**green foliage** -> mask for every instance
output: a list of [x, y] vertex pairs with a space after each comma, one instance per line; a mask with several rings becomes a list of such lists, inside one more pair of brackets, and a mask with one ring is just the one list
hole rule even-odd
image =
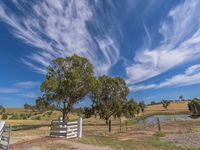
[[28, 118], [26, 114], [20, 114], [20, 119], [27, 120], [27, 118]]
[[190, 102], [188, 103], [188, 107], [190, 111], [191, 113], [192, 111], [193, 115], [200, 115], [200, 100], [196, 98], [194, 99]]
[[5, 113], [5, 108], [4, 107], [0, 105], [0, 115], [4, 113]]
[[32, 106], [29, 104], [24, 104], [24, 109], [26, 110], [31, 109]]
[[8, 119], [8, 115], [4, 113], [1, 118], [1, 119], [6, 120]]
[[94, 82], [93, 82], [95, 79], [92, 65], [88, 60], [87, 58], [81, 57], [76, 55], [72, 55], [74, 56], [63, 58], [57, 58], [53, 60], [52, 65], [48, 67], [48, 72], [46, 76], [46, 80], [42, 83], [41, 87], [41, 91], [44, 92], [44, 97], [46, 97], [48, 101], [55, 101], [59, 104], [63, 103], [63, 108], [61, 109], [63, 113], [63, 119], [65, 119], [67, 114], [72, 110], [74, 104], [78, 103], [81, 100], [88, 94], [93, 87]]
[[180, 94], [179, 99], [183, 101], [184, 99], [182, 94], [181, 96]]
[[139, 101], [139, 106], [141, 111], [144, 112], [144, 110], [146, 106], [144, 102], [145, 101], [141, 101], [140, 103]]
[[153, 135], [159, 137], [164, 137], [166, 134], [163, 132], [157, 132]]
[[111, 116], [121, 116], [123, 108], [124, 103], [126, 103], [126, 98], [129, 92], [125, 82], [122, 78], [118, 77], [113, 78], [108, 76], [104, 76], [106, 75], [99, 77], [97, 82], [96, 84], [96, 88], [94, 88], [91, 95], [90, 96], [93, 103], [94, 104], [92, 104], [95, 111], [95, 113], [99, 115], [101, 119], [105, 119], [107, 122]]
[[153, 105], [157, 103], [155, 101], [151, 101], [151, 105]]
[[170, 101], [166, 100], [162, 100], [161, 102], [164, 108], [167, 109], [168, 105], [169, 107]]
[[86, 118], [90, 118], [94, 113], [94, 109], [90, 107], [84, 107], [84, 109], [83, 113], [85, 117]]
[[139, 114], [140, 110], [140, 108], [138, 104], [134, 99], [131, 99], [125, 103], [123, 107], [123, 114], [128, 118], [136, 117], [134, 116], [137, 114]]
[[16, 113], [14, 114], [8, 119], [13, 120], [20, 120], [21, 119], [20, 115], [19, 115]]

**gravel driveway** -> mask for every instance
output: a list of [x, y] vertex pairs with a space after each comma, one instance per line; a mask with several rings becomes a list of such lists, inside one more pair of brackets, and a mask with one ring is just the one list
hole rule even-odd
[[172, 142], [180, 146], [181, 145], [196, 147], [200, 147], [200, 133], [189, 133], [185, 134], [176, 134], [168, 135], [159, 139], [162, 141], [165, 141]]

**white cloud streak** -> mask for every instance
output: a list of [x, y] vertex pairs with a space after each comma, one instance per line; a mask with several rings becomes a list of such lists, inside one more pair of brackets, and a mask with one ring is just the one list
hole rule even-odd
[[17, 95], [22, 96], [26, 98], [37, 98], [39, 96], [33, 93], [26, 93], [24, 94], [19, 94]]
[[[13, 3], [22, 15], [16, 14], [12, 11], [1, 1], [0, 4], [0, 19], [11, 26], [13, 30], [13, 34], [18, 38], [22, 40], [26, 43], [36, 48], [34, 51], [30, 52], [30, 55], [25, 58], [23, 58], [23, 62], [30, 67], [35, 71], [40, 73], [45, 74], [46, 72], [45, 68], [49, 65], [51, 60], [56, 57], [63, 57], [72, 55], [75, 53], [82, 56], [86, 57], [94, 64], [96, 73], [99, 74], [107, 74], [108, 70], [118, 61], [119, 57], [119, 50], [115, 40], [113, 37], [114, 34], [113, 31], [104, 30], [101, 24], [101, 20], [97, 17], [95, 17], [96, 13], [94, 8], [99, 6], [93, 6], [89, 4], [89, 1], [83, 0], [79, 1], [67, 0], [47, 0], [39, 1], [35, 3], [29, 1], [19, 0], [12, 0]], [[91, 23], [97, 30], [101, 31], [101, 34], [93, 35], [89, 32], [87, 27], [87, 23]], [[105, 16], [113, 23], [115, 23], [111, 16]]]
[[16, 86], [20, 88], [27, 88], [25, 89], [30, 88], [35, 88], [33, 87], [39, 86], [40, 82], [26, 81], [22, 81], [24, 82], [19, 82], [15, 83], [15, 87]]
[[141, 85], [135, 85], [130, 87], [130, 90], [133, 91], [137, 91], [149, 89], [156, 89], [166, 87], [173, 86], [177, 87], [190, 85], [199, 84], [200, 84], [200, 64], [198, 64], [190, 67], [185, 70], [185, 73], [176, 75], [170, 78], [165, 80], [165, 81], [158, 84]]
[[0, 93], [18, 93], [20, 91], [18, 89], [14, 88], [0, 88]]
[[192, 0], [186, 0], [184, 3], [179, 5], [173, 9], [169, 12], [168, 17], [161, 25], [159, 31], [163, 38], [160, 44], [154, 49], [149, 49], [148, 46], [143, 50], [137, 52], [134, 58], [134, 64], [130, 65], [126, 67], [126, 71], [128, 79], [127, 80], [128, 84], [131, 85], [144, 81], [161, 74], [167, 71], [172, 68], [187, 62], [200, 58], [200, 17], [199, 13], [200, 1]]

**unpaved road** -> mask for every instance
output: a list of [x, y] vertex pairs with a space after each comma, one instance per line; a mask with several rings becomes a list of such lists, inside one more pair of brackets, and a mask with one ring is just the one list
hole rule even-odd
[[39, 138], [26, 141], [20, 142], [15, 143], [10, 146], [10, 149], [13, 150], [113, 150], [112, 148], [108, 147], [103, 147], [91, 145], [79, 143], [74, 142], [69, 140], [57, 138], [52, 138], [47, 137], [43, 138]]
[[176, 134], [168, 135], [164, 137], [161, 138], [161, 141], [167, 141], [172, 142], [178, 145], [183, 145], [195, 147], [200, 147], [200, 133], [187, 133], [185, 134]]

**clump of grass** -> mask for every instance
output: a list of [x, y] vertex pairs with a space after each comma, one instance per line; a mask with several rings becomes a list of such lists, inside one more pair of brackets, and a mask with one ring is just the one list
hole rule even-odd
[[166, 134], [163, 132], [156, 132], [154, 135], [154, 136], [159, 137], [164, 137]]

